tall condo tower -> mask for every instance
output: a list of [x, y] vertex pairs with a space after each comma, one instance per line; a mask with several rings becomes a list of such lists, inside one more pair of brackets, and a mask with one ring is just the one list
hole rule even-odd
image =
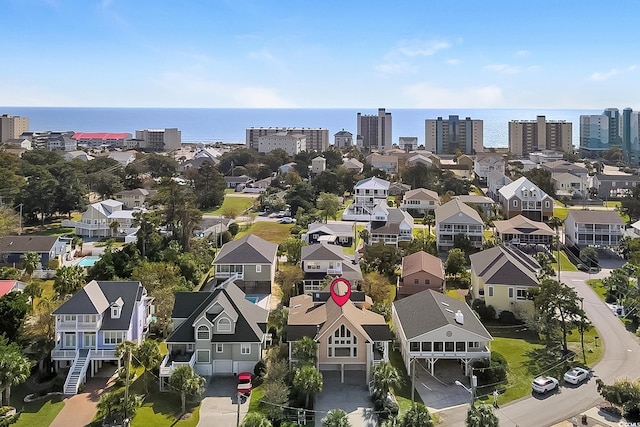
[[357, 112], [357, 146], [364, 152], [370, 152], [383, 151], [392, 147], [392, 120], [391, 113], [386, 112], [384, 108], [378, 108], [378, 115], [364, 115]]

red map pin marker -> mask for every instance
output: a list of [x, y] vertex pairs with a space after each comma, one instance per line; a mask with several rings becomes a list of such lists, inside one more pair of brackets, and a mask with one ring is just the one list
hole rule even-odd
[[[330, 289], [330, 293], [333, 300], [340, 307], [344, 305], [349, 299], [351, 292], [351, 286], [349, 281], [343, 278], [336, 278], [331, 282]], [[340, 284], [340, 283], [344, 283], [346, 286], [346, 290], [344, 295], [339, 295], [336, 291], [336, 286]]]

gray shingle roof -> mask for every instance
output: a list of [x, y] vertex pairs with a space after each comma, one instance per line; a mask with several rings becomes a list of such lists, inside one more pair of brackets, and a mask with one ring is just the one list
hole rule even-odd
[[508, 284], [524, 286], [539, 286], [539, 281], [537, 278], [537, 273], [540, 268], [539, 264], [531, 257], [513, 246], [507, 245], [494, 247], [471, 255], [470, 257], [472, 270], [478, 276], [483, 278], [485, 284]]
[[478, 212], [473, 208], [457, 199], [454, 199], [435, 209], [435, 213], [436, 223], [439, 223], [448, 219], [460, 213], [462, 213], [468, 216], [480, 224], [484, 224]]
[[253, 234], [249, 234], [239, 239], [227, 243], [223, 246], [212, 264], [271, 264], [276, 256], [278, 245], [267, 241]]
[[[489, 333], [466, 303], [432, 290], [426, 290], [396, 301], [393, 304], [402, 328], [407, 339], [411, 339], [444, 326], [453, 325], [490, 340], [493, 339]], [[459, 309], [464, 315], [464, 324], [458, 324], [455, 320], [455, 314]]]
[[605, 211], [573, 210], [569, 210], [568, 217], [571, 216], [576, 223], [593, 224], [616, 224], [623, 225], [624, 223], [618, 213], [613, 211]]
[[8, 236], [0, 237], [0, 252], [7, 253], [17, 253], [36, 252], [40, 253], [45, 252], [49, 252], [55, 244], [58, 239], [56, 236], [40, 236], [23, 235], [19, 236]]

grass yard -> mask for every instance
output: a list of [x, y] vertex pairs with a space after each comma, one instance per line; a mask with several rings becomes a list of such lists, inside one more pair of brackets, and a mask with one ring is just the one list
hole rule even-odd
[[[389, 357], [390, 362], [397, 370], [400, 375], [401, 379], [400, 383], [393, 387], [393, 392], [396, 398], [401, 414], [405, 413], [411, 406], [411, 379], [407, 373], [406, 369], [402, 360], [402, 356], [400, 352], [395, 350], [390, 352]], [[423, 403], [419, 393], [415, 390], [414, 397], [416, 402]]]
[[[199, 421], [199, 413], [200, 405], [194, 406], [193, 403], [187, 402], [187, 411], [192, 415], [187, 419], [177, 421], [176, 417], [180, 416], [181, 408], [181, 404], [179, 395], [175, 393], [165, 393], [157, 391], [157, 384], [149, 384], [150, 393], [146, 397], [143, 406], [138, 409], [136, 415], [133, 419], [131, 425], [133, 427], [143, 427], [147, 426], [160, 427], [195, 427]], [[143, 380], [139, 379], [140, 383]]]
[[[561, 272], [564, 271], [570, 271], [574, 272], [579, 271], [575, 265], [569, 260], [565, 252], [564, 251], [560, 251], [560, 262]], [[558, 266], [557, 262], [553, 262], [551, 265], [556, 272], [558, 270]], [[555, 257], [557, 257], [557, 251], [553, 251], [554, 258]]]
[[562, 220], [565, 220], [568, 214], [569, 209], [565, 207], [561, 207], [557, 205], [555, 205], [553, 211], [553, 216], [557, 217]]
[[604, 204], [605, 207], [616, 208], [622, 207], [621, 206], [621, 202], [619, 201], [605, 201]]
[[251, 197], [237, 196], [230, 193], [225, 195], [223, 203], [219, 208], [214, 210], [203, 212], [204, 215], [223, 215], [224, 213], [233, 212], [237, 214], [237, 215], [241, 215], [242, 213], [253, 205], [255, 198]]
[[465, 296], [468, 292], [468, 290], [466, 289], [447, 289], [446, 291], [446, 295], [452, 298], [456, 299], [460, 301], [466, 302]]
[[17, 410], [22, 412], [17, 422], [13, 425], [17, 427], [49, 426], [65, 405], [60, 395], [28, 403], [24, 403], [23, 398], [32, 392], [23, 384], [12, 388], [11, 393], [11, 403]]
[[251, 392], [251, 397], [248, 409], [248, 413], [255, 412], [261, 413], [265, 414], [262, 409], [264, 406], [260, 404], [265, 394], [264, 388], [262, 383], [258, 386], [253, 388]]
[[291, 235], [290, 231], [293, 226], [292, 224], [282, 224], [270, 222], [256, 222], [247, 229], [242, 231], [237, 234], [236, 239], [250, 233], [258, 236], [268, 241], [275, 243], [279, 243]]
[[605, 286], [603, 284], [601, 279], [592, 279], [587, 282], [600, 298], [601, 300], [605, 301], [606, 297], [607, 290]]

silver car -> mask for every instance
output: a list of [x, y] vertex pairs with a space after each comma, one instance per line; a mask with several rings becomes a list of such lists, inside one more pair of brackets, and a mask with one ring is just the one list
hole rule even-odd
[[559, 383], [557, 379], [549, 376], [540, 376], [533, 381], [532, 386], [533, 391], [539, 393], [543, 394], [549, 391], [555, 390], [559, 387]]
[[565, 373], [563, 378], [565, 382], [570, 383], [576, 385], [586, 380], [589, 376], [589, 371], [585, 369], [578, 367], [574, 367]]

